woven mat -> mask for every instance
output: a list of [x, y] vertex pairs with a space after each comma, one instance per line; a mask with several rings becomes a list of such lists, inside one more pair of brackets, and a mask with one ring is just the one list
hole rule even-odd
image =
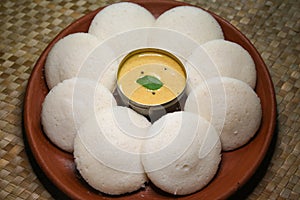
[[[52, 1], [42, 0], [1, 0], [0, 7], [0, 65], [0, 180], [0, 199], [51, 199], [52, 195], [47, 191], [34, 172], [24, 148], [22, 122], [23, 99], [28, 79], [35, 63], [45, 47], [59, 32], [76, 19], [97, 8], [117, 1], [95, 0], [56, 0]], [[234, 0], [224, 1], [187, 0], [188, 3], [195, 4], [212, 11], [224, 18], [240, 29], [252, 42], [261, 54], [269, 69], [275, 86], [278, 110], [278, 118], [277, 139], [272, 158], [266, 166], [261, 178], [257, 180], [255, 186], [247, 198], [252, 199], [300, 199], [300, 162], [299, 158], [300, 148], [300, 36], [300, 3], [296, 0], [264, 0], [238, 1]]]

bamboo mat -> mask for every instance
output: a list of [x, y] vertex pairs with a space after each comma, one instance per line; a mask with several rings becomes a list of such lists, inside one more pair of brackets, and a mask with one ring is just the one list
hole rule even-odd
[[[300, 199], [300, 193], [300, 103], [300, 3], [296, 0], [253, 0], [249, 1], [243, 0], [239, 2], [235, 0], [224, 1], [218, 0], [209, 1], [203, 0], [196, 1], [192, 0], [186, 0], [185, 2], [195, 4], [214, 12], [227, 20], [242, 31], [251, 41], [261, 54], [271, 74], [275, 86], [278, 112], [278, 125], [276, 133], [277, 138], [272, 148], [272, 152], [268, 155], [271, 159], [265, 162], [265, 166], [258, 172], [258, 176], [250, 181], [247, 195], [247, 199]], [[36, 174], [40, 174], [36, 166], [31, 166], [28, 155], [25, 150], [23, 138], [22, 117], [23, 101], [27, 82], [34, 65], [40, 55], [47, 45], [59, 32], [76, 19], [97, 8], [118, 1], [94, 0], [56, 0], [52, 1], [42, 0], [1, 0], [0, 5], [0, 93], [0, 199], [51, 199], [54, 194], [52, 189], [46, 190], [47, 182], [41, 183]]]

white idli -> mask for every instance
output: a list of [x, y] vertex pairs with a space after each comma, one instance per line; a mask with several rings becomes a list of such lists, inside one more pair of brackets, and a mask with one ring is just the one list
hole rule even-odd
[[88, 32], [94, 35], [101, 41], [120, 33], [128, 31], [139, 28], [147, 27], [151, 27], [155, 21], [154, 16], [147, 10], [143, 7], [133, 3], [127, 2], [120, 2], [122, 3], [117, 3], [110, 5], [106, 7], [97, 14], [92, 21]]
[[186, 59], [184, 63], [187, 73], [187, 94], [188, 94], [200, 84], [204, 81], [212, 77], [219, 77], [220, 75], [219, 71], [216, 66], [215, 68], [215, 64], [213, 61], [206, 52], [206, 50], [201, 46], [203, 45], [199, 45], [198, 48], [194, 49], [191, 55]]
[[166, 11], [157, 18], [157, 19], [154, 25], [156, 27], [174, 30], [179, 32], [191, 38], [200, 44], [202, 44], [208, 41], [216, 39], [224, 39], [223, 33], [221, 28], [217, 21], [207, 12], [199, 8], [191, 6], [179, 6]]
[[99, 79], [100, 83], [102, 84], [112, 92], [114, 92], [115, 89], [117, 84], [117, 74], [120, 62], [118, 59], [114, 61], [106, 68], [106, 69], [103, 73], [103, 74]]
[[199, 44], [189, 37], [186, 36], [181, 33], [178, 32], [170, 29], [165, 29], [157, 27], [153, 27], [148, 29], [147, 43], [147, 47], [161, 49], [165, 50], [175, 55], [176, 57], [184, 59], [188, 58], [196, 48], [198, 48]]
[[[223, 76], [238, 79], [247, 83], [250, 87], [255, 88], [256, 82], [256, 71], [255, 64], [252, 58], [248, 52], [243, 47], [236, 43], [224, 40], [212, 40], [198, 47], [203, 49], [195, 51], [193, 53], [187, 60], [191, 62], [197, 70], [203, 71], [204, 65], [207, 70], [211, 69], [212, 72], [208, 71], [204, 74], [206, 78], [210, 78], [214, 76]], [[212, 62], [208, 62], [204, 59], [199, 59], [207, 56]], [[216, 73], [212, 71], [218, 71]]]
[[187, 111], [197, 113], [212, 123], [220, 135], [222, 145], [222, 149], [226, 151], [238, 148], [245, 144], [254, 136], [260, 125], [262, 115], [262, 111], [259, 97], [257, 95], [250, 86], [242, 81], [236, 79], [225, 77], [215, 78], [207, 80], [207, 82], [199, 85], [192, 93], [190, 93], [186, 101], [184, 110]]
[[75, 77], [79, 71], [81, 66], [89, 54], [99, 43], [96, 37], [90, 34], [86, 33], [75, 33], [67, 36], [58, 41], [53, 47], [50, 51], [47, 57], [45, 64], [45, 75], [48, 87], [51, 89], [56, 85], [64, 80]]
[[186, 61], [184, 65], [187, 73], [187, 75], [186, 90], [185, 90], [187, 95], [191, 93], [190, 92], [194, 89], [198, 87], [197, 86], [206, 80], [203, 73], [195, 68], [195, 67], [187, 62]]
[[141, 188], [147, 180], [147, 177], [141, 163], [140, 152], [141, 144], [150, 124], [146, 118], [125, 107], [120, 107], [116, 107], [104, 109], [97, 113], [96, 112], [96, 117], [91, 118], [81, 127], [75, 140], [74, 149], [74, 154], [76, 166], [83, 178], [94, 188], [104, 193], [114, 195], [118, 195], [135, 191]]
[[79, 127], [90, 115], [94, 113], [94, 110], [100, 110], [107, 107], [115, 106], [116, 102], [113, 96], [108, 89], [101, 85], [87, 79], [72, 78], [64, 81], [53, 88], [47, 95], [42, 105], [41, 121], [43, 126], [44, 131], [51, 141], [60, 148], [71, 153], [73, 150], [73, 141]]
[[183, 195], [190, 194], [199, 190], [209, 183], [216, 173], [221, 159], [221, 144], [216, 130], [203, 118], [193, 113], [185, 112], [175, 112], [165, 115], [153, 124], [149, 131], [148, 136], [149, 138], [144, 141], [142, 148], [142, 163], [149, 179], [159, 188], [169, 193], [177, 195]]

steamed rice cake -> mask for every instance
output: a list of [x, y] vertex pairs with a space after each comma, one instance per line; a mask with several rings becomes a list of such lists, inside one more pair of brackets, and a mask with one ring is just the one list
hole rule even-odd
[[[199, 49], [195, 50], [190, 57], [186, 58], [197, 70], [204, 71], [203, 67], [207, 68], [203, 74], [206, 79], [216, 76], [222, 76], [234, 78], [243, 81], [248, 84], [251, 88], [255, 88], [256, 82], [256, 71], [255, 64], [250, 54], [243, 47], [236, 43], [224, 40], [213, 40], [205, 43], [199, 47]], [[210, 59], [210, 61], [206, 61], [205, 57]]]
[[129, 108], [116, 106], [116, 107], [104, 109], [96, 113], [96, 116], [86, 121], [79, 130], [79, 132], [75, 139], [74, 150], [74, 154], [76, 166], [83, 178], [94, 188], [104, 193], [114, 195], [118, 195], [132, 192], [139, 189], [144, 186], [144, 183], [148, 180], [141, 163], [140, 152], [141, 144], [146, 133], [150, 125], [150, 123], [145, 117], [138, 114]]
[[244, 82], [236, 79], [225, 77], [218, 78], [212, 78], [201, 84], [194, 90], [189, 95], [186, 101], [184, 110], [187, 111], [197, 113], [212, 123], [220, 135], [223, 150], [227, 151], [236, 149], [247, 143], [255, 134], [259, 127], [261, 122], [262, 110], [259, 97], [251, 87]]
[[101, 85], [87, 79], [72, 78], [64, 81], [53, 88], [47, 95], [42, 105], [41, 121], [45, 133], [52, 142], [60, 148], [71, 153], [73, 150], [73, 142], [79, 126], [91, 115], [96, 111], [109, 107], [115, 106], [116, 102], [113, 96], [108, 89]]
[[[207, 79], [206, 72], [209, 70], [208, 74], [209, 73], [214, 73], [206, 66], [209, 66], [209, 64], [206, 64], [211, 62], [211, 59], [203, 54], [202, 53], [202, 57], [200, 56], [196, 59], [203, 64], [200, 65], [196, 65], [196, 66], [192, 64], [187, 60], [184, 61], [184, 65], [187, 72], [187, 80], [186, 93], [188, 96], [193, 89], [198, 88], [196, 87]], [[195, 50], [198, 51], [199, 49]]]
[[167, 114], [165, 115], [153, 124], [148, 133], [148, 139], [145, 140], [142, 147], [142, 163], [149, 179], [159, 188], [169, 193], [177, 195], [183, 195], [190, 194], [199, 190], [209, 183], [217, 171], [221, 158], [221, 144], [217, 133], [213, 126], [210, 125], [208, 121], [196, 114], [182, 111]]
[[45, 64], [45, 75], [47, 84], [49, 89], [51, 89], [56, 85], [64, 80], [76, 77], [79, 71], [81, 66], [91, 51], [97, 46], [99, 42], [97, 38], [91, 34], [85, 33], [75, 33], [67, 36], [61, 39], [53, 46], [48, 55]]
[[207, 12], [199, 8], [191, 6], [179, 6], [166, 11], [157, 18], [157, 19], [154, 25], [156, 27], [173, 30], [183, 34], [191, 38], [197, 42], [197, 43], [202, 44], [208, 41], [216, 39], [224, 39], [223, 32], [220, 26], [216, 20]]
[[117, 3], [110, 5], [106, 7], [97, 14], [92, 21], [88, 31], [89, 33], [95, 35], [101, 42], [117, 34], [139, 28], [147, 27], [151, 27], [155, 20], [154, 16], [147, 10], [143, 7], [139, 5], [133, 3], [127, 2], [120, 2], [122, 3]]
[[116, 89], [117, 81], [117, 74], [120, 62], [120, 59], [117, 59], [110, 64], [109, 64], [105, 71], [104, 70], [103, 74], [99, 79], [100, 83], [102, 84], [112, 92]]

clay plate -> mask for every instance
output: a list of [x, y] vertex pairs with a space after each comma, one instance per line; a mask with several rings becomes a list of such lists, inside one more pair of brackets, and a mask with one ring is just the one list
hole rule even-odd
[[[54, 44], [61, 38], [69, 34], [77, 32], [87, 32], [89, 26], [92, 19], [102, 8], [99, 8], [74, 22], [60, 33], [48, 46], [42, 54], [36, 64], [29, 80], [25, 98], [24, 111], [24, 123], [27, 140], [30, 148], [39, 166], [53, 184], [69, 197], [73, 199], [108, 199], [112, 197], [100, 193], [94, 190], [90, 187], [79, 177], [75, 167], [72, 154], [60, 150], [49, 141], [43, 132], [40, 119], [41, 109], [42, 103], [48, 91], [43, 72], [44, 65], [47, 54]], [[273, 134], [275, 126], [276, 108], [275, 98], [273, 85], [267, 69], [261, 57], [255, 48], [245, 36], [233, 26], [229, 23], [215, 14], [211, 13], [220, 24], [223, 30], [226, 40], [235, 42], [243, 46], [251, 55], [255, 62], [257, 70], [257, 82], [256, 91], [261, 100], [263, 113], [261, 126], [255, 137], [245, 146], [235, 151], [223, 153], [222, 161], [217, 175], [209, 185], [200, 191], [191, 195], [179, 197], [183, 199], [223, 199], [228, 197], [238, 190], [238, 189], [247, 182], [257, 169], [265, 156], [270, 144]], [[155, 17], [159, 16], [163, 12], [173, 7], [188, 4], [179, 2], [163, 0], [155, 0], [151, 1], [143, 0], [133, 0], [153, 13]], [[163, 199], [170, 198], [170, 196], [156, 189], [152, 186], [147, 186], [146, 188], [132, 194], [120, 196], [123, 199]]]

